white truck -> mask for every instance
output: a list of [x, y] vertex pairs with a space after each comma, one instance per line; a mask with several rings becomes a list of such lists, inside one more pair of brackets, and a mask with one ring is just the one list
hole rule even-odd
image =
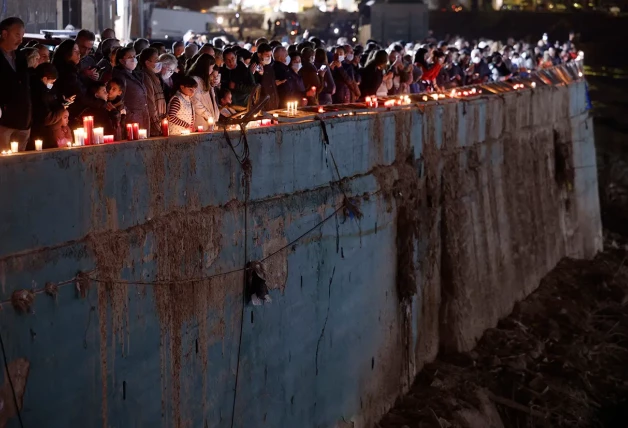
[[190, 30], [195, 33], [202, 33], [213, 32], [220, 28], [217, 22], [215, 14], [199, 12], [181, 9], [175, 9], [153, 8], [148, 22], [149, 26], [148, 36], [150, 39], [163, 40], [171, 39], [180, 40]]

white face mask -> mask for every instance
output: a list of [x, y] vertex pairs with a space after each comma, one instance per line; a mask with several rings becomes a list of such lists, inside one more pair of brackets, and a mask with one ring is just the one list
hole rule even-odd
[[352, 54], [347, 54], [346, 56], [346, 60], [348, 61], [352, 61], [354, 59], [354, 55]]
[[268, 58], [264, 58], [262, 59], [262, 63], [263, 65], [267, 65], [271, 63], [271, 59], [269, 56]]
[[163, 66], [161, 62], [157, 62], [154, 67], [153, 70], [155, 73], [159, 73], [161, 71], [162, 67]]
[[53, 83], [47, 83], [46, 86], [48, 90], [49, 88], [49, 90], [53, 88]]
[[296, 72], [298, 73], [302, 66], [302, 63], [295, 63], [293, 64], [292, 65], [292, 69]]
[[128, 59], [124, 61], [125, 66], [128, 70], [132, 71], [136, 68], [137, 64], [137, 59], [135, 58], [131, 58], [133, 59]]
[[345, 57], [343, 54], [342, 56], [338, 56], [338, 60], [339, 62], [343, 62], [345, 58]]
[[288, 54], [288, 56], [286, 56], [286, 58], [284, 62], [287, 65], [289, 65], [291, 60], [291, 58]]
[[480, 63], [481, 59], [481, 58], [477, 56], [472, 58], [472, 62], [473, 64], [477, 64]]

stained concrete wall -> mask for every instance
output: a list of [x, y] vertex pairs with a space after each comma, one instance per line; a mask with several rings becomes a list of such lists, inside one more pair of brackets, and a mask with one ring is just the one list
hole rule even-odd
[[[325, 145], [320, 124], [310, 123], [252, 130], [248, 135], [250, 169], [241, 167], [221, 133], [0, 157], [0, 278], [3, 300], [0, 326], [26, 426], [64, 427], [231, 427], [274, 427], [371, 426], [413, 379], [416, 372], [440, 350], [469, 350], [480, 335], [537, 286], [539, 279], [563, 256], [590, 257], [602, 246], [592, 125], [585, 107], [585, 82], [460, 102], [455, 100], [376, 115], [346, 117], [327, 121], [329, 146]], [[243, 271], [244, 262], [268, 257], [341, 208], [331, 219], [265, 262], [273, 303], [258, 307], [242, 304]], [[29, 314], [12, 309], [12, 292], [23, 289], [36, 291]], [[0, 425], [14, 414], [5, 379]], [[345, 194], [355, 199], [362, 217], [342, 209]], [[69, 281], [80, 271], [90, 273], [92, 280]], [[7, 426], [17, 426], [13, 416]]]

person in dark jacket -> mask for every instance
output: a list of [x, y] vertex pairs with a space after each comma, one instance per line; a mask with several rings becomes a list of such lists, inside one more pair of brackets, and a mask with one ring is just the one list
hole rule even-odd
[[333, 97], [333, 102], [337, 104], [350, 103], [352, 98], [355, 99], [359, 98], [360, 92], [358, 86], [353, 77], [353, 70], [349, 64], [349, 66], [345, 65], [345, 52], [343, 47], [336, 47], [333, 59], [334, 60], [330, 65], [331, 72], [336, 86], [336, 91]]
[[97, 81], [100, 77], [97, 67], [97, 61], [93, 51], [93, 47], [95, 40], [95, 34], [88, 30], [82, 29], [77, 35], [75, 41], [78, 46], [80, 55], [79, 69], [81, 78], [85, 80], [86, 85], [89, 85], [90, 81]]
[[239, 106], [247, 106], [249, 96], [256, 85], [253, 75], [249, 69], [242, 61], [238, 61], [235, 53], [228, 49], [223, 52], [223, 57], [225, 62], [224, 66], [220, 69], [222, 87], [230, 89], [232, 96], [232, 104]]
[[42, 140], [43, 144], [43, 149], [57, 148], [57, 144], [56, 140], [52, 138], [51, 127], [59, 115], [60, 111], [65, 109], [62, 103], [57, 97], [55, 91], [52, 90], [54, 84], [58, 77], [57, 71], [53, 65], [49, 63], [45, 63], [38, 66], [35, 71], [35, 76], [31, 82], [32, 116], [33, 121], [30, 138], [25, 150], [35, 150], [34, 140]]
[[113, 77], [120, 79], [125, 82], [124, 102], [126, 109], [126, 124], [131, 123], [139, 123], [139, 128], [149, 130], [150, 122], [147, 100], [147, 92], [142, 77], [134, 71], [137, 65], [136, 53], [133, 48], [120, 48], [116, 55], [116, 65], [113, 71]]
[[148, 109], [150, 120], [150, 127], [148, 131], [149, 136], [154, 137], [162, 136], [161, 121], [166, 117], [167, 111], [167, 105], [161, 83], [157, 73], [161, 73], [162, 64], [159, 60], [158, 51], [154, 48], [149, 47], [143, 50], [139, 57], [139, 63], [137, 71], [138, 75], [142, 77], [144, 85], [146, 89]]
[[315, 104], [309, 104], [309, 100], [315, 97], [316, 93], [316, 87], [306, 87], [301, 76], [298, 74], [302, 67], [302, 58], [300, 53], [294, 52], [290, 57], [289, 76], [288, 80], [289, 86], [289, 96], [285, 101], [293, 101], [297, 100], [301, 102], [305, 98], [306, 102], [300, 104], [311, 105], [317, 105]]
[[0, 21], [0, 81], [4, 87], [0, 91], [0, 109], [1, 113], [0, 122], [0, 150], [10, 150], [10, 142], [14, 141], [18, 142], [20, 151], [25, 150], [30, 133], [32, 110], [29, 75], [26, 57], [18, 50], [24, 35], [24, 22], [18, 18], [13, 17]]
[[[81, 113], [81, 117], [90, 116], [94, 117], [94, 127], [103, 127], [104, 135], [116, 135], [119, 121], [119, 113], [117, 109], [109, 110], [104, 107], [99, 107], [97, 108], [87, 108]], [[108, 91], [105, 83], [101, 82], [95, 82], [90, 88], [91, 95], [100, 100], [108, 101]]]
[[326, 51], [321, 48], [317, 48], [315, 52], [315, 62], [314, 64], [316, 68], [324, 72], [322, 86], [319, 90], [318, 100], [320, 105], [325, 105], [332, 104], [332, 98], [336, 91], [336, 87], [329, 65]]
[[318, 70], [314, 64], [314, 50], [309, 47], [303, 47], [301, 54], [301, 60], [302, 66], [299, 71], [299, 74], [303, 81], [304, 87], [309, 88], [315, 87], [316, 91], [311, 97], [307, 97], [308, 101], [308, 105], [318, 105], [318, 93], [323, 89], [323, 82], [322, 78], [325, 74], [327, 70]]
[[360, 89], [362, 98], [369, 96], [375, 96], [383, 80], [383, 74], [388, 62], [388, 53], [384, 50], [377, 51], [360, 71], [361, 81]]
[[78, 120], [80, 112], [89, 107], [103, 107], [107, 102], [93, 98], [89, 93], [86, 82], [79, 77], [79, 70], [78, 66], [80, 58], [79, 46], [72, 39], [66, 39], [57, 48], [54, 53], [52, 62], [58, 72], [59, 76], [54, 85], [55, 90], [62, 100], [68, 99], [74, 96], [74, 103], [68, 107], [71, 126], [79, 124]]
[[275, 80], [279, 97], [279, 106], [282, 107], [289, 101], [294, 101], [291, 91], [293, 84], [291, 80], [290, 69], [288, 65], [290, 60], [287, 54], [287, 49], [280, 45], [274, 48], [273, 55], [274, 57], [273, 68], [275, 75]]
[[257, 69], [256, 80], [261, 86], [262, 97], [269, 96], [270, 98], [268, 102], [264, 105], [264, 110], [275, 110], [279, 108], [279, 98], [275, 73], [272, 61], [272, 50], [269, 44], [263, 43], [258, 46], [257, 55], [261, 67]]

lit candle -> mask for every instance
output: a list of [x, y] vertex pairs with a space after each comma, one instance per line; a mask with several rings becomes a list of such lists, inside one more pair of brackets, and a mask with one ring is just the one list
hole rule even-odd
[[104, 128], [100, 127], [98, 128], [94, 128], [93, 131], [93, 144], [103, 144], [104, 142]]
[[138, 140], [147, 139], [147, 130], [145, 129], [139, 129], [138, 132]]
[[531, 87], [534, 88], [536, 87], [536, 82], [531, 82]]
[[371, 97], [366, 97], [365, 100], [367, 107], [372, 107], [372, 104]]
[[126, 125], [127, 135], [127, 140], [133, 140], [134, 138], [133, 128], [133, 124], [130, 124], [130, 123]]
[[83, 118], [84, 140], [82, 145], [89, 145], [94, 144], [93, 128], [94, 124], [94, 120], [93, 116], [86, 116]]
[[278, 118], [280, 116], [276, 113], [274, 113], [273, 116], [274, 118]]
[[72, 143], [71, 141], [67, 141], [67, 143], [66, 143], [68, 148], [71, 148], [72, 147]]
[[103, 138], [103, 142], [106, 143], [113, 143], [114, 141], [114, 136], [112, 135], [104, 135]]
[[318, 108], [318, 113], [323, 113], [325, 112], [323, 107], [322, 106]]
[[140, 139], [139, 128], [139, 123], [133, 123], [133, 138], [134, 140], [138, 140]]
[[75, 137], [75, 141], [74, 146], [80, 146], [84, 145], [85, 135], [85, 133], [84, 128], [78, 128], [74, 131]]
[[190, 130], [186, 129], [181, 131], [181, 135], [188, 135], [190, 134]]
[[164, 137], [168, 137], [169, 135], [169, 123], [167, 119], [164, 119], [161, 124], [162, 136]]
[[17, 142], [11, 142], [10, 144], [11, 148], [11, 152], [13, 153], [17, 153], [19, 149], [19, 143]]
[[36, 151], [42, 151], [43, 147], [43, 141], [41, 140], [35, 140], [35, 147]]
[[197, 132], [204, 132], [204, 127], [201, 125], [200, 124], [197, 128]]
[[2, 150], [1, 155], [6, 155], [10, 153], [10, 151], [8, 152], [4, 150]]
[[428, 97], [427, 96], [423, 96], [422, 99], [424, 101], [428, 101]]

